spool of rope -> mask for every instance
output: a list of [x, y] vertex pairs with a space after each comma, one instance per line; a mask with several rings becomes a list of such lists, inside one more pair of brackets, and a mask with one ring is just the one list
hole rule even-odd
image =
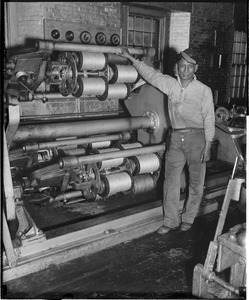
[[91, 149], [106, 148], [110, 146], [111, 142], [112, 141], [103, 141], [99, 142], [95, 142], [91, 143]]
[[91, 78], [87, 77], [87, 78], [82, 77], [78, 75], [77, 79], [77, 83], [75, 88], [72, 93], [74, 97], [78, 98], [84, 95], [91, 96], [99, 96], [104, 94], [107, 93], [108, 89], [108, 85], [107, 80], [105, 77]]
[[[102, 162], [97, 163], [99, 170], [107, 169], [120, 166], [124, 164], [125, 162], [125, 158], [121, 157], [122, 158], [117, 158], [106, 160], [100, 161]], [[99, 154], [102, 153], [107, 153], [111, 152], [120, 151], [120, 149], [116, 148], [108, 148], [106, 149], [101, 149], [95, 150], [95, 153]]]
[[134, 162], [135, 166], [135, 170], [133, 171], [133, 175], [145, 174], [146, 173], [151, 173], [159, 170], [160, 168], [161, 159], [157, 153], [152, 153], [150, 154], [146, 154], [144, 155], [131, 157], [130, 160]]
[[[110, 75], [109, 82], [110, 84], [117, 83], [136, 83], [139, 79], [140, 77], [137, 71], [133, 66], [129, 65], [123, 65], [109, 64], [110, 68], [111, 68], [112, 72], [109, 72], [111, 76]], [[112, 74], [113, 71], [113, 76]]]
[[133, 176], [132, 179], [132, 187], [131, 192], [133, 196], [139, 194], [145, 193], [153, 190], [156, 186], [156, 182], [154, 179], [153, 175], [149, 174], [141, 174], [143, 175]]
[[101, 181], [104, 187], [104, 191], [100, 193], [100, 196], [103, 197], [108, 197], [115, 194], [119, 192], [124, 192], [130, 190], [132, 186], [132, 180], [130, 175], [126, 172], [121, 172], [119, 173], [112, 174], [106, 175], [101, 175]]
[[82, 71], [87, 70], [95, 71], [99, 70], [100, 71], [105, 69], [107, 65], [107, 58], [105, 54], [104, 53], [100, 53], [82, 52], [78, 52], [79, 61], [77, 65], [78, 65], [78, 71]]
[[123, 100], [127, 98], [129, 96], [131, 89], [132, 88], [128, 85], [124, 83], [119, 83], [117, 84], [109, 84], [108, 87], [108, 91], [101, 96], [97, 96], [98, 99], [102, 101], [108, 99], [119, 99]]

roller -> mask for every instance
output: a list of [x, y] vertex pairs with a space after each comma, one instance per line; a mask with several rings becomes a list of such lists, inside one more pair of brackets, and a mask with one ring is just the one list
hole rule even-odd
[[104, 153], [91, 155], [90, 156], [70, 157], [60, 158], [59, 163], [60, 168], [69, 168], [74, 167], [85, 164], [94, 163], [105, 160], [124, 157], [128, 157], [145, 154], [158, 152], [163, 151], [165, 151], [165, 146], [166, 145], [162, 144], [161, 145], [157, 145], [145, 147], [134, 148], [126, 150], [115, 152]]
[[153, 128], [153, 121], [147, 116], [142, 117], [124, 118], [118, 119], [106, 120], [102, 120], [98, 122], [94, 121], [83, 121], [70, 123], [42, 124], [33, 125], [28, 125], [20, 126], [17, 131], [13, 139], [13, 143], [24, 142], [48, 140], [65, 137], [86, 136], [90, 136], [96, 134], [101, 134], [118, 132], [130, 130], [140, 129]]
[[[96, 45], [80, 44], [72, 43], [54, 42], [50, 41], [40, 40], [37, 45], [39, 51], [43, 50], [50, 51], [71, 51], [88, 52], [105, 53], [109, 53], [120, 54], [123, 52], [122, 51], [119, 47], [115, 46], [106, 46]], [[133, 48], [127, 47], [128, 50], [131, 55], [141, 55], [145, 56], [152, 57], [155, 55], [155, 48], [150, 47], [144, 48]]]
[[26, 95], [28, 96], [24, 99], [20, 99], [23, 101], [44, 100], [42, 99], [46, 98], [47, 100], [62, 99], [73, 99], [76, 98], [72, 95], [71, 94], [67, 96], [62, 96], [61, 93], [50, 93], [46, 92], [44, 93], [40, 92], [32, 93], [30, 92]]
[[106, 141], [111, 140], [109, 141], [118, 140], [129, 140], [131, 135], [127, 131], [123, 133], [110, 135], [100, 136], [96, 136], [88, 138], [76, 139], [67, 139], [59, 141], [48, 142], [40, 143], [35, 143], [25, 144], [22, 148], [24, 152], [29, 151], [35, 151], [43, 149], [51, 148], [60, 147], [71, 145], [75, 145], [93, 143]]

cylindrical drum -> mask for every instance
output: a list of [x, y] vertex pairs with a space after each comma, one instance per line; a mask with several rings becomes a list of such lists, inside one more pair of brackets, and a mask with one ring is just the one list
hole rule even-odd
[[104, 186], [104, 191], [100, 193], [100, 196], [103, 197], [108, 197], [115, 194], [119, 192], [126, 192], [131, 189], [132, 183], [132, 181], [130, 175], [126, 172], [121, 172], [119, 173], [112, 174], [106, 175], [101, 175], [101, 180]]
[[98, 96], [102, 95], [107, 92], [108, 88], [108, 86], [106, 78], [102, 77], [94, 78], [90, 78], [88, 77], [86, 78], [79, 76], [77, 78], [77, 83], [75, 88], [72, 94], [76, 97], [78, 98], [85, 95], [86, 96]]
[[149, 174], [141, 174], [143, 175], [133, 176], [132, 179], [132, 187], [131, 192], [133, 196], [139, 194], [145, 193], [151, 191], [155, 188], [156, 184], [156, 180], [154, 179], [153, 175]]
[[139, 75], [137, 71], [133, 66], [125, 65], [119, 65], [111, 64], [109, 65], [113, 72], [113, 74], [111, 78], [109, 79], [109, 83], [134, 83], [138, 81], [140, 76]]
[[80, 71], [88, 70], [95, 71], [99, 70], [100, 71], [105, 69], [107, 65], [107, 61], [106, 56], [104, 53], [99, 53], [83, 52], [79, 52], [78, 55], [79, 56], [78, 69]]
[[146, 154], [144, 155], [131, 157], [130, 160], [134, 162], [135, 166], [136, 166], [134, 172], [133, 170], [133, 175], [136, 175], [148, 173], [152, 173], [159, 170], [161, 161], [159, 155], [155, 153], [150, 153], [152, 154]]
[[118, 99], [122, 100], [126, 99], [129, 95], [131, 90], [131, 88], [128, 84], [122, 83], [119, 83], [115, 84], [109, 84], [108, 87], [107, 92], [100, 96], [97, 96], [98, 99], [104, 101], [102, 100], [111, 99]]

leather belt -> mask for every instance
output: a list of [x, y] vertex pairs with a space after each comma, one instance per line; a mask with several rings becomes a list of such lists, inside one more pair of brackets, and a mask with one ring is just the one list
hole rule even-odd
[[199, 132], [205, 130], [202, 128], [177, 128], [172, 130], [174, 131], [172, 132]]

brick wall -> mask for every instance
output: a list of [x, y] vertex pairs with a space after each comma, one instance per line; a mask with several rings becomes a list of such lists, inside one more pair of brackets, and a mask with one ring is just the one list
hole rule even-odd
[[20, 3], [16, 3], [17, 7], [17, 30], [16, 34], [17, 40], [17, 44], [23, 44], [27, 38], [42, 38], [43, 36], [43, 31], [42, 22], [44, 14], [44, 6], [42, 2], [33, 2], [25, 3], [27, 2], [22, 2]]
[[116, 2], [32, 2], [17, 2], [17, 24], [16, 41], [19, 45], [24, 43], [26, 39], [35, 38], [43, 38], [44, 34], [43, 27], [43, 19], [51, 19], [69, 22], [75, 22], [81, 24], [88, 24], [111, 27], [120, 27], [120, 3]]
[[[225, 2], [220, 2], [216, 3], [212, 2], [132, 2], [132, 4], [137, 4], [145, 7], [159, 9], [166, 12], [171, 11], [172, 15], [171, 30], [170, 35], [171, 41], [177, 49], [184, 48], [188, 37], [188, 31], [184, 35], [184, 39], [179, 38], [186, 30], [187, 18], [177, 24], [175, 20], [185, 13], [190, 11], [191, 15], [189, 37], [189, 45], [198, 49], [201, 57], [199, 68], [197, 75], [199, 79], [210, 86], [213, 90], [218, 89], [220, 101], [227, 101], [228, 95], [229, 77], [232, 48], [233, 30], [233, 3]], [[42, 38], [44, 33], [43, 28], [43, 19], [51, 19], [63, 21], [76, 22], [80, 24], [92, 24], [98, 26], [114, 27], [118, 28], [122, 26], [121, 21], [121, 10], [122, 2], [16, 2], [17, 9], [17, 23], [16, 38], [17, 44], [23, 44], [26, 38]], [[218, 50], [214, 48], [214, 31], [217, 30], [217, 44], [222, 44], [222, 50], [227, 58], [227, 62], [222, 69], [210, 68], [212, 55]]]
[[[213, 91], [217, 90], [219, 95], [218, 102], [219, 104], [228, 100], [229, 94], [229, 78], [232, 54], [232, 47], [234, 27], [233, 24], [233, 3], [200, 3], [194, 2], [192, 8], [190, 35], [190, 46], [199, 49], [200, 58], [199, 69], [197, 73], [198, 78], [211, 87]], [[215, 53], [222, 53], [224, 58], [226, 56], [226, 62], [223, 67], [219, 69], [214, 66], [212, 60]], [[214, 44], [215, 29], [216, 31], [216, 48]]]

